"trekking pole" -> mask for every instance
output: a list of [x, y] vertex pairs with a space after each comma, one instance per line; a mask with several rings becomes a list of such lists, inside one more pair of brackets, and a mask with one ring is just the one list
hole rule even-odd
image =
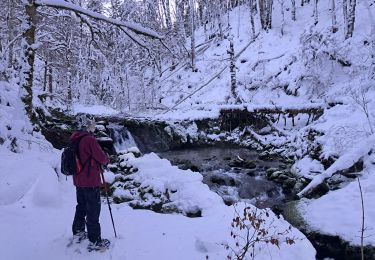
[[116, 230], [115, 228], [114, 221], [112, 213], [112, 209], [111, 208], [108, 194], [107, 189], [106, 183], [104, 177], [103, 171], [102, 170], [101, 175], [103, 180], [104, 188], [106, 194], [107, 202], [108, 205], [111, 218], [114, 231], [115, 235], [116, 239], [117, 237]]

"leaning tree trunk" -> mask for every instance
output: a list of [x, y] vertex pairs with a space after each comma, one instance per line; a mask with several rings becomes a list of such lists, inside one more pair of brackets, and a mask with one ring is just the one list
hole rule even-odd
[[36, 123], [36, 116], [33, 110], [33, 105], [32, 101], [33, 97], [33, 86], [34, 70], [35, 50], [36, 52], [35, 43], [36, 28], [37, 16], [37, 7], [34, 0], [28, 0], [25, 4], [25, 13], [26, 15], [23, 26], [24, 30], [22, 36], [22, 40], [21, 42], [23, 51], [22, 54], [21, 77], [21, 85], [23, 89], [22, 91], [23, 93], [21, 98], [25, 105], [26, 112], [32, 123]]

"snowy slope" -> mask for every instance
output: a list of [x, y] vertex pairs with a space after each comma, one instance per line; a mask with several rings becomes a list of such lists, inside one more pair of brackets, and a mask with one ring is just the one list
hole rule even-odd
[[[236, 63], [237, 69], [237, 85], [238, 93], [244, 104], [251, 106], [263, 106], [300, 107], [310, 104], [323, 104], [327, 102], [347, 100], [350, 95], [350, 89], [355, 92], [354, 86], [360, 87], [366, 85], [371, 62], [370, 56], [371, 47], [369, 43], [371, 38], [369, 16], [366, 8], [365, 1], [358, 2], [354, 35], [352, 39], [344, 40], [344, 28], [339, 26], [339, 30], [335, 34], [331, 33], [331, 15], [328, 1], [319, 2], [319, 23], [314, 26], [313, 11], [313, 4], [307, 4], [302, 7], [297, 3], [297, 21], [291, 21], [290, 1], [285, 1], [285, 16], [284, 35], [281, 34], [281, 24], [280, 1], [274, 1], [273, 29], [267, 32], [261, 31], [253, 43], [241, 54]], [[200, 117], [204, 114], [208, 116], [217, 113], [218, 106], [226, 104], [230, 94], [230, 74], [228, 68], [209, 84], [194, 94], [200, 87], [206, 83], [222, 69], [229, 65], [228, 55], [229, 41], [216, 39], [208, 44], [209, 48], [202, 53], [198, 52], [196, 66], [199, 72], [192, 72], [191, 69], [177, 66], [175, 70], [164, 74], [158, 83], [162, 86], [162, 104], [175, 110], [165, 113], [157, 113], [158, 117], [175, 119]], [[241, 6], [234, 9], [230, 14], [231, 29], [225, 32], [233, 37], [235, 52], [241, 52], [252, 40], [249, 13], [248, 7]], [[208, 41], [207, 36], [201, 27], [196, 32], [196, 41], [197, 45]], [[336, 12], [337, 20], [342, 24], [341, 0], [336, 2]], [[351, 62], [351, 66], [343, 66], [336, 60], [341, 59]], [[259, 32], [259, 17], [255, 17], [256, 31]], [[193, 95], [184, 102], [178, 103], [191, 94]], [[374, 4], [371, 11], [375, 11]]]

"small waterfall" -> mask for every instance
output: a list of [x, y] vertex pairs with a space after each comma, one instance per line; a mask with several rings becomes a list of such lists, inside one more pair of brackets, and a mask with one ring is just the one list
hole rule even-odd
[[113, 140], [114, 142], [114, 146], [117, 152], [128, 149], [132, 147], [137, 147], [137, 145], [132, 135], [126, 127], [119, 125], [115, 124], [111, 124], [106, 128], [108, 128], [110, 136]]

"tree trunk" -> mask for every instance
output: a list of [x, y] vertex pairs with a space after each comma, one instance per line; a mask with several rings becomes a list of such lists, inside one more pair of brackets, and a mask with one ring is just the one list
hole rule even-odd
[[336, 12], [335, 0], [331, 0], [331, 8], [332, 24], [332, 32], [335, 33], [336, 33], [338, 29], [337, 25]]
[[194, 72], [196, 71], [195, 64], [196, 55], [195, 48], [195, 21], [194, 0], [190, 0], [190, 8], [191, 26], [191, 63], [192, 71]]
[[250, 0], [250, 4], [249, 2], [250, 8], [250, 18], [251, 26], [252, 34], [252, 38], [256, 37], [255, 36], [255, 30], [254, 15], [255, 15], [254, 12], [254, 0]]
[[[50, 94], [52, 94], [53, 90], [53, 80], [52, 67], [49, 67], [48, 78], [48, 87], [49, 87], [48, 89]], [[51, 98], [52, 100], [52, 95]]]
[[291, 0], [292, 6], [291, 14], [292, 16], [292, 20], [295, 21], [296, 21], [296, 5], [295, 0]]
[[273, 0], [259, 0], [259, 13], [261, 25], [262, 29], [267, 31], [272, 28], [272, 12]]
[[177, 33], [180, 35], [180, 43], [181, 45], [184, 44], [186, 37], [186, 33], [184, 23], [184, 11], [185, 13], [184, 3], [181, 1], [176, 0], [175, 4], [176, 6], [176, 28]]
[[317, 25], [318, 23], [318, 0], [314, 0], [314, 24]]
[[281, 26], [281, 35], [284, 35], [285, 18], [284, 5], [284, 0], [279, 0], [281, 7], [281, 15], [282, 19]]
[[375, 19], [371, 10], [368, 0], [365, 0], [366, 7], [368, 14], [369, 19], [371, 26], [371, 45], [372, 49], [371, 54], [371, 62], [370, 77], [373, 81], [375, 78]]
[[169, 4], [169, 0], [162, 0], [161, 3], [163, 10], [166, 22], [166, 25], [168, 30], [171, 29], [172, 25], [171, 20]]
[[129, 83], [128, 72], [128, 68], [125, 68], [125, 75], [126, 79], [125, 77], [127, 91], [128, 103], [128, 108], [130, 112], [131, 110], [131, 105], [130, 90]]
[[44, 73], [43, 88], [43, 92], [45, 92], [47, 87], [47, 81], [48, 67], [48, 63], [46, 59], [44, 66]]
[[347, 4], [347, 0], [343, 0], [343, 5], [342, 3], [343, 10], [344, 26], [344, 30], [345, 38], [347, 34], [348, 20], [348, 15]]
[[231, 86], [231, 92], [234, 103], [240, 103], [238, 97], [237, 92], [236, 73], [236, 69], [235, 60], [236, 62], [234, 49], [233, 36], [229, 37], [230, 47], [229, 45], [229, 50], [227, 51], [230, 56], [230, 68]]
[[25, 5], [25, 13], [26, 15], [24, 23], [24, 29], [21, 42], [23, 49], [22, 57], [23, 61], [21, 69], [21, 79], [22, 77], [21, 85], [23, 89], [23, 94], [21, 98], [25, 105], [26, 112], [32, 123], [36, 123], [36, 116], [33, 110], [33, 105], [32, 101], [33, 97], [33, 86], [34, 70], [35, 50], [36, 52], [35, 45], [36, 24], [37, 20], [37, 7], [35, 4], [35, 0], [29, 0]]
[[268, 4], [267, 9], [268, 9], [267, 16], [267, 30], [270, 29], [272, 29], [272, 18], [273, 4], [273, 0], [268, 0]]
[[70, 72], [69, 72], [67, 76], [68, 76], [68, 88], [67, 93], [68, 105], [72, 104], [73, 95], [72, 94], [72, 76]]
[[[8, 34], [8, 42], [10, 43], [14, 38], [14, 22], [15, 16], [14, 12], [15, 12], [14, 0], [8, 0], [8, 5], [9, 13], [7, 18]], [[8, 54], [8, 65], [10, 68], [13, 64], [13, 44], [10, 44]]]
[[259, 13], [260, 19], [261, 27], [264, 31], [266, 29], [265, 14], [265, 1], [267, 0], [259, 0], [259, 5], [258, 3], [259, 9]]
[[356, 1], [357, 0], [350, 0], [346, 3], [349, 3], [349, 5], [347, 8], [347, 32], [345, 38], [347, 39], [353, 36], [355, 20]]

